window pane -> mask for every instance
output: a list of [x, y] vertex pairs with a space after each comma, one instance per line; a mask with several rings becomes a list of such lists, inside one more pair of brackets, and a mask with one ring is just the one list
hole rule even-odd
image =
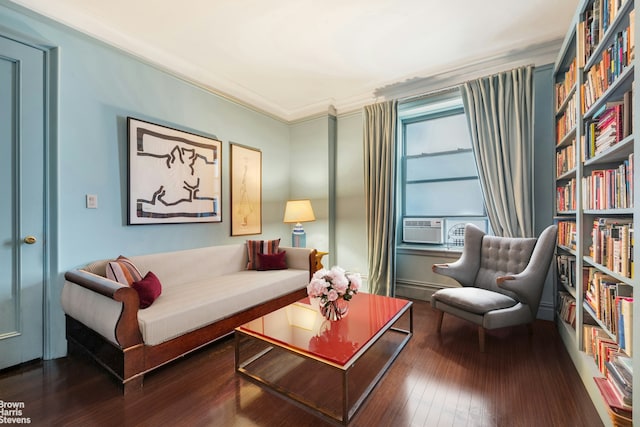
[[481, 216], [485, 215], [482, 195], [478, 179], [471, 180], [449, 181], [410, 184], [406, 184], [405, 198], [406, 202], [405, 215], [410, 216]]
[[453, 151], [459, 149], [471, 149], [471, 143], [466, 120], [464, 114], [456, 114], [413, 123], [409, 123], [405, 125], [406, 150], [406, 156], [418, 155], [428, 153], [436, 153], [446, 151]]
[[408, 158], [406, 168], [406, 181], [444, 179], [464, 177], [477, 177], [477, 170], [472, 150], [448, 154], [427, 156], [423, 156]]

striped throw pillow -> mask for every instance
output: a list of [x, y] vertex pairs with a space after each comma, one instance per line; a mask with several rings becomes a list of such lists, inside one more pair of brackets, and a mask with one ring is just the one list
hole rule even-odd
[[248, 253], [248, 257], [247, 270], [255, 270], [259, 267], [259, 263], [258, 254], [275, 254], [279, 252], [279, 247], [280, 239], [275, 240], [247, 240], [246, 242]]
[[106, 267], [106, 277], [119, 283], [130, 286], [135, 282], [141, 281], [143, 277], [142, 275], [135, 265], [127, 258], [121, 255], [115, 260], [108, 263]]

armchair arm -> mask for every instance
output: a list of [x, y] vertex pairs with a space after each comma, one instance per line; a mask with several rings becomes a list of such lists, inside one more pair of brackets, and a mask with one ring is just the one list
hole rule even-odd
[[138, 322], [137, 315], [139, 307], [139, 298], [135, 289], [131, 288], [97, 275], [80, 270], [75, 270], [65, 273], [66, 282], [62, 294], [62, 304], [65, 312], [69, 315], [123, 348], [127, 348], [143, 342]]
[[557, 226], [551, 225], [543, 231], [537, 241], [529, 263], [521, 273], [498, 277], [496, 280], [497, 285], [501, 288], [515, 293], [520, 301], [527, 304], [531, 307], [532, 315], [536, 316], [546, 277], [550, 266], [556, 240]]
[[542, 286], [538, 286], [536, 282], [537, 278], [527, 274], [525, 269], [522, 273], [508, 276], [500, 276], [496, 278], [497, 285], [502, 289], [515, 293], [519, 301], [526, 304], [531, 304], [537, 300], [539, 300], [542, 289]]
[[446, 271], [444, 270], [448, 269], [449, 265], [450, 264], [433, 264], [432, 267], [432, 271], [435, 273], [442, 274], [446, 275]]
[[472, 286], [475, 280], [479, 267], [482, 242], [485, 233], [477, 227], [471, 224], [467, 224], [465, 228], [465, 241], [461, 257], [455, 262], [447, 264], [435, 264], [431, 267], [433, 272], [450, 277], [454, 279], [464, 286]]

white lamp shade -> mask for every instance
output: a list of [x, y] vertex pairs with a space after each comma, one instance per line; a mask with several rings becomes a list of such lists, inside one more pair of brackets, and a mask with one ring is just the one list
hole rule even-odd
[[304, 222], [315, 221], [314, 213], [309, 199], [304, 200], [297, 200], [287, 201], [284, 217], [284, 223], [297, 223]]

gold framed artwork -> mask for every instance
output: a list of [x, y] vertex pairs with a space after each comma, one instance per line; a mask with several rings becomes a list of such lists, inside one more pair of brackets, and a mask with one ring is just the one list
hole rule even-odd
[[222, 144], [219, 140], [128, 117], [127, 121], [128, 137], [128, 224], [192, 223], [197, 222], [221, 222], [221, 154]]
[[230, 142], [230, 163], [231, 189], [230, 193], [231, 215], [231, 236], [238, 236], [262, 233], [262, 166], [262, 155], [261, 150]]

